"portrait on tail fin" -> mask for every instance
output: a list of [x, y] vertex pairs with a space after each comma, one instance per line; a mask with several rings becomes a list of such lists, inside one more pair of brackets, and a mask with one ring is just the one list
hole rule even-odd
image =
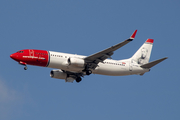
[[148, 59], [149, 60], [147, 57], [148, 51], [149, 50], [143, 47], [141, 50], [141, 56], [136, 60], [138, 60], [137, 63], [141, 65], [144, 64], [148, 63]]

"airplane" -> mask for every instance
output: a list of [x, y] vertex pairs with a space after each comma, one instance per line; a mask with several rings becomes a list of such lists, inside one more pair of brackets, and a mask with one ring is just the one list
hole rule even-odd
[[55, 69], [50, 71], [50, 77], [58, 79], [64, 79], [66, 83], [67, 82], [73, 82], [75, 79], [78, 84], [81, 81], [84, 76], [92, 74], [96, 74], [112, 76], [117, 76], [134, 75], [134, 74], [142, 76], [144, 73], [149, 72], [152, 67], [168, 58], [166, 57], [150, 62], [149, 61], [154, 40], [152, 39], [147, 39], [145, 42], [137, 51], [132, 57], [128, 59], [118, 60], [113, 60], [111, 57], [117, 49], [121, 48], [122, 47], [133, 40], [136, 36], [137, 30], [135, 30], [133, 34], [129, 38], [124, 41], [117, 44], [106, 49], [96, 53], [89, 56], [87, 56], [58, 52], [42, 50], [30, 49], [19, 50], [19, 51], [10, 55], [10, 57], [19, 63], [19, 64], [24, 66], [24, 70], [27, 70], [27, 65], [32, 65], [44, 67], [54, 68]]

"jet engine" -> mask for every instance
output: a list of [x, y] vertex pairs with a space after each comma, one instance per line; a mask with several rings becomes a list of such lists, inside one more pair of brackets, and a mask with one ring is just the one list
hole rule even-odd
[[60, 79], [66, 79], [67, 78], [67, 74], [60, 70], [52, 70], [50, 73], [50, 77]]
[[[71, 76], [73, 75], [70, 76], [66, 74], [68, 73], [66, 73], [61, 70], [53, 70], [50, 72], [50, 76], [53, 78], [60, 79], [65, 79], [65, 82], [72, 82], [76, 79], [78, 78], [74, 78], [77, 76]], [[78, 77], [79, 82], [78, 80], [79, 83], [81, 80], [80, 81]]]
[[69, 58], [68, 61], [69, 65], [76, 67], [84, 67], [85, 63], [86, 62], [82, 59], [78, 58]]

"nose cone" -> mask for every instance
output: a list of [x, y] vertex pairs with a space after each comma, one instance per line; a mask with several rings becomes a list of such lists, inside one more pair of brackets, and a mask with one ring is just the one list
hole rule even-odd
[[17, 55], [14, 54], [16, 53], [10, 55], [10, 56], [12, 59], [17, 60]]
[[10, 56], [13, 60], [14, 56], [12, 53]]

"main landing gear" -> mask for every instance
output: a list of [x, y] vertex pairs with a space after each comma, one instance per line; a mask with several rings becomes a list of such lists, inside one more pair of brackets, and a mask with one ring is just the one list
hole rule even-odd
[[92, 74], [92, 71], [90, 70], [86, 70], [86, 75], [88, 75]]
[[[86, 70], [84, 71], [86, 75], [88, 75], [92, 74], [92, 71], [90, 70]], [[78, 83], [83, 79], [79, 76], [77, 76], [76, 81]]]
[[81, 77], [77, 77], [76, 80], [77, 84], [78, 83], [83, 79]]

